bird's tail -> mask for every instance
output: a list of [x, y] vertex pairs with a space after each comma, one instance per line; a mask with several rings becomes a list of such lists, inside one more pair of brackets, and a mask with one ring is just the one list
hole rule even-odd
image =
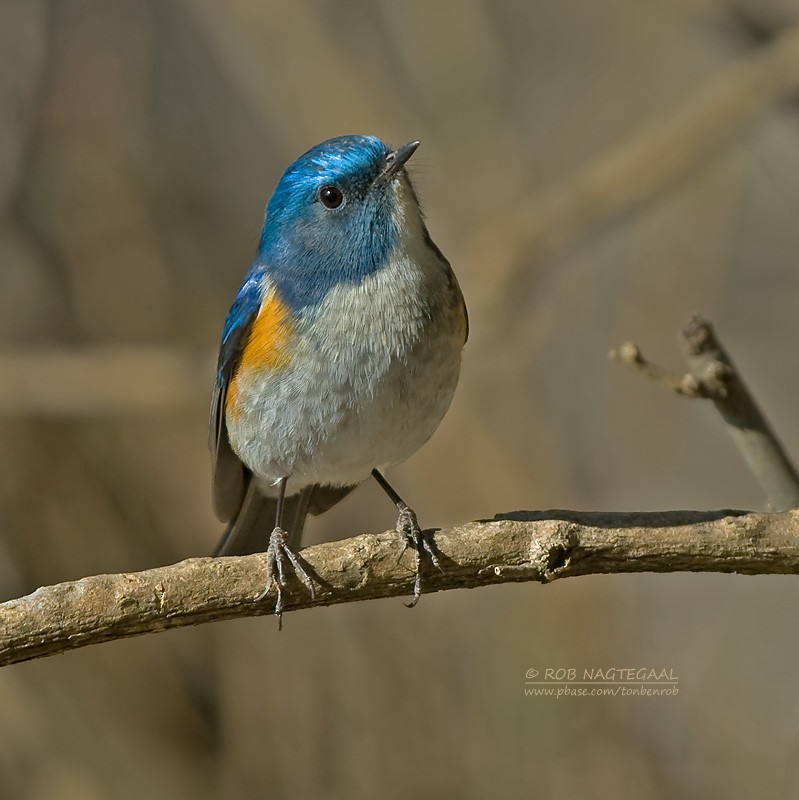
[[[216, 556], [245, 555], [265, 551], [269, 543], [269, 537], [275, 526], [278, 499], [264, 496], [258, 489], [255, 482], [251, 480], [238, 514], [229, 524], [213, 555]], [[288, 535], [288, 546], [295, 550], [300, 548], [305, 522], [314, 488], [312, 485], [294, 495], [285, 498], [282, 517], [282, 527]]]

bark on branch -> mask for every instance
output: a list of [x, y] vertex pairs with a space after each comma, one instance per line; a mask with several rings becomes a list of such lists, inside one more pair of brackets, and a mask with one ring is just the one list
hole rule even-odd
[[[424, 587], [426, 592], [520, 581], [549, 582], [559, 578], [593, 574], [676, 571], [799, 574], [799, 511], [760, 514], [726, 510], [713, 512], [604, 513], [563, 511], [517, 512], [436, 532], [436, 542], [444, 570], [427, 569]], [[0, 604], [0, 666], [28, 660], [114, 639], [229, 618], [272, 614], [275, 600], [273, 592], [259, 604], [252, 600], [263, 589], [265, 559], [263, 555], [229, 558], [198, 558], [142, 572], [95, 576], [39, 589], [28, 596]], [[318, 586], [314, 601], [297, 585], [285, 592], [288, 610], [410, 594], [413, 580], [413, 552], [399, 558], [399, 537], [390, 532], [317, 545], [303, 550], [301, 554]]]

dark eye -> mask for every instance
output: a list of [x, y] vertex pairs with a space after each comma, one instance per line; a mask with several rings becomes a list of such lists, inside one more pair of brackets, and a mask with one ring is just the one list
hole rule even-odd
[[335, 209], [342, 205], [344, 198], [342, 191], [338, 187], [329, 185], [330, 186], [323, 186], [319, 191], [319, 199], [326, 208], [331, 209]]

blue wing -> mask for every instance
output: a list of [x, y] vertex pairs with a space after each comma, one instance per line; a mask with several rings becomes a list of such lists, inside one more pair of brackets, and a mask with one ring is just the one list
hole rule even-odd
[[236, 517], [243, 502], [250, 476], [248, 470], [233, 451], [229, 442], [225, 420], [225, 405], [229, 383], [234, 373], [251, 327], [261, 305], [263, 268], [251, 270], [236, 297], [224, 324], [217, 368], [216, 380], [212, 398], [209, 427], [209, 445], [212, 454], [213, 476], [213, 503], [216, 514], [223, 521], [230, 521]]

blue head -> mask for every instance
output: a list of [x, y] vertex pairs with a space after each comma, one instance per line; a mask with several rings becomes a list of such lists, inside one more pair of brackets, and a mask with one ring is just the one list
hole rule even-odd
[[418, 145], [418, 141], [393, 150], [375, 137], [351, 135], [330, 139], [309, 150], [286, 170], [268, 204], [255, 265], [266, 269], [276, 284], [284, 302], [295, 311], [320, 303], [331, 287], [343, 282], [357, 283], [382, 266], [411, 214], [423, 226], [417, 201], [403, 167]]

